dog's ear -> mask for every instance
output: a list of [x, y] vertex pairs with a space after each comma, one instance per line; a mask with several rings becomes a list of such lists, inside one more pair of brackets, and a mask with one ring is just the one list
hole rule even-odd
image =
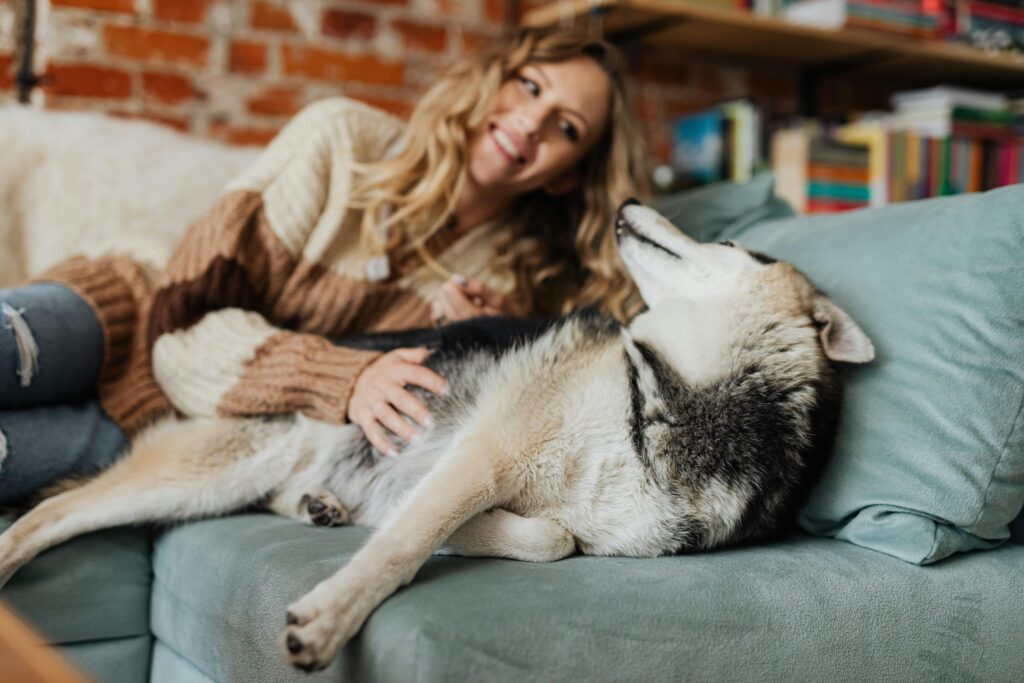
[[582, 174], [578, 168], [573, 168], [543, 186], [543, 191], [550, 196], [557, 197], [568, 193], [578, 188], [582, 180]]
[[874, 346], [870, 340], [849, 315], [823, 295], [818, 295], [815, 299], [812, 310], [812, 317], [818, 325], [821, 342], [827, 357], [835, 361], [853, 363], [865, 363], [871, 361], [875, 356]]

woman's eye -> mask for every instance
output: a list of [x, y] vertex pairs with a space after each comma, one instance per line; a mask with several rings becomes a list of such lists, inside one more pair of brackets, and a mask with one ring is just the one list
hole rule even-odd
[[573, 124], [567, 121], [560, 121], [560, 127], [568, 139], [573, 142], [577, 142], [579, 139], [579, 132]]
[[531, 94], [535, 96], [539, 95], [540, 91], [539, 85], [534, 81], [528, 78], [520, 76], [519, 79], [524, 88]]

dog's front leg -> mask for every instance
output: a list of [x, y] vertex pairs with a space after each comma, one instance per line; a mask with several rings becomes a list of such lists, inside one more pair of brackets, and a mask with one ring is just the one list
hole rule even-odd
[[341, 648], [359, 629], [375, 608], [402, 585], [408, 583], [433, 552], [463, 523], [475, 515], [500, 503], [511, 495], [517, 476], [500, 447], [488, 438], [465, 441], [439, 462], [410, 493], [387, 523], [376, 532], [345, 567], [289, 607], [287, 616], [288, 626], [280, 638], [285, 660], [302, 669], [311, 670], [327, 666]]

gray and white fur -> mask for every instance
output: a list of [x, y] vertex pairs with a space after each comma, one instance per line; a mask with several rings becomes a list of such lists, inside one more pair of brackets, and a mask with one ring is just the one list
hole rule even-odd
[[325, 667], [381, 602], [411, 578], [433, 552], [551, 562], [574, 553], [644, 557], [706, 549], [771, 537], [784, 528], [828, 449], [840, 393], [831, 361], [862, 363], [874, 357], [871, 342], [850, 318], [791, 266], [731, 243], [701, 244], [688, 239], [651, 209], [631, 201], [622, 207], [615, 227], [620, 254], [648, 308], [625, 327], [596, 314], [578, 314], [523, 335], [519, 341], [439, 345], [427, 363], [448, 379], [449, 396], [426, 395], [435, 424], [391, 458], [374, 451], [357, 426], [335, 426], [304, 418], [166, 420], [137, 437], [130, 453], [98, 477], [45, 500], [0, 536], [0, 584], [43, 549], [86, 531], [128, 523], [178, 520], [226, 514], [260, 502], [280, 514], [318, 524], [360, 523], [378, 529], [349, 563], [290, 606], [280, 643], [285, 659], [303, 670]]

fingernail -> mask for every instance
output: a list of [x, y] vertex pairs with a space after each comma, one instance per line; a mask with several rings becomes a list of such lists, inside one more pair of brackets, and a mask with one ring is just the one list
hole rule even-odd
[[434, 425], [434, 421], [432, 417], [428, 415], [425, 420], [423, 424], [427, 427], [431, 427]]
[[464, 285], [467, 283], [467, 279], [462, 275], [457, 273], [452, 275], [452, 280], [456, 282], [456, 283], [460, 285]]
[[398, 453], [396, 449], [392, 448], [386, 451], [386, 456], [389, 457], [393, 457], [397, 455]]

